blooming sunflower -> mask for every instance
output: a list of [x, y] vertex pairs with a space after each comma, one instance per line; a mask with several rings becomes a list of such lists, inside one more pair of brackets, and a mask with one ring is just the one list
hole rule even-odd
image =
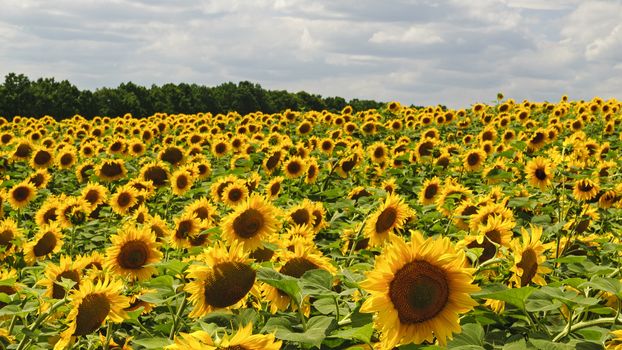
[[32, 184], [38, 190], [45, 188], [49, 182], [52, 176], [48, 173], [47, 169], [40, 169], [35, 172], [29, 175], [26, 181]]
[[536, 157], [528, 162], [525, 167], [525, 175], [529, 183], [534, 186], [538, 187], [542, 190], [546, 189], [550, 185], [552, 180], [554, 176], [554, 168], [553, 163], [549, 160], [542, 157]]
[[249, 192], [248, 188], [245, 186], [243, 186], [239, 183], [232, 183], [226, 187], [223, 191], [222, 196], [222, 200], [224, 204], [232, 208], [244, 202], [248, 198]]
[[221, 225], [225, 240], [229, 242], [235, 241], [239, 241], [243, 243], [244, 248], [251, 251], [263, 245], [261, 242], [276, 231], [280, 222], [276, 217], [277, 209], [262, 197], [258, 195], [252, 195], [245, 202], [236, 207], [235, 211], [223, 218]]
[[186, 248], [190, 246], [190, 238], [195, 236], [201, 231], [202, 223], [195, 214], [191, 213], [183, 213], [182, 215], [174, 219], [175, 225], [175, 229], [171, 231], [170, 240], [170, 244], [175, 248]]
[[497, 254], [497, 246], [502, 246], [509, 247], [512, 239], [512, 228], [514, 227], [514, 223], [504, 219], [502, 216], [496, 215], [487, 221], [487, 224], [478, 226], [477, 236], [467, 236], [464, 240], [467, 248], [481, 248], [483, 249], [482, 253], [478, 259], [479, 264], [492, 258]]
[[114, 212], [120, 215], [126, 215], [133, 206], [137, 204], [138, 200], [139, 192], [134, 188], [128, 185], [125, 185], [118, 188], [116, 192], [110, 197], [109, 202], [110, 206]]
[[196, 216], [202, 223], [205, 226], [212, 223], [217, 215], [217, 211], [213, 204], [205, 197], [200, 198], [195, 200], [185, 207], [184, 212], [189, 213]]
[[297, 178], [301, 176], [307, 170], [307, 166], [305, 161], [301, 157], [295, 156], [287, 160], [283, 165], [283, 171], [286, 177], [291, 179], [292, 178]]
[[475, 171], [479, 170], [486, 159], [486, 152], [480, 149], [472, 149], [464, 154], [463, 163], [464, 168], [468, 171]]
[[[300, 278], [308, 271], [316, 269], [321, 269], [334, 274], [336, 270], [331, 263], [331, 260], [323, 255], [317, 248], [313, 242], [307, 238], [298, 236], [291, 239], [288, 247], [279, 250], [274, 257], [277, 262], [278, 270], [281, 274], [296, 278]], [[266, 284], [262, 286], [262, 291], [270, 305], [270, 310], [273, 314], [280, 310], [284, 311], [290, 306], [291, 298], [286, 294], [272, 286]], [[298, 307], [296, 304], [291, 307]]]
[[113, 282], [106, 278], [95, 283], [87, 280], [79, 290], [72, 291], [69, 297], [71, 301], [72, 308], [67, 317], [69, 327], [61, 333], [60, 340], [54, 345], [54, 350], [59, 350], [67, 348], [70, 344], [75, 336], [84, 336], [92, 333], [99, 329], [106, 320], [117, 323], [121, 322], [127, 317], [123, 309], [129, 306], [129, 298], [121, 294], [123, 289], [123, 282], [117, 280]]
[[414, 215], [413, 211], [398, 194], [389, 194], [382, 205], [368, 217], [365, 223], [364, 232], [365, 237], [369, 238], [369, 246], [376, 246], [381, 244], [390, 237], [394, 230], [401, 229], [408, 218]]
[[437, 197], [435, 201], [436, 206], [437, 210], [445, 216], [450, 216], [455, 208], [463, 201], [471, 197], [473, 192], [468, 188], [459, 183], [453, 179], [449, 178], [445, 180], [443, 188]]
[[16, 222], [12, 218], [8, 218], [0, 221], [0, 260], [2, 260], [6, 257], [10, 255], [14, 252], [19, 248], [19, 244], [14, 244], [15, 241], [21, 239], [23, 235], [22, 230], [18, 227]]
[[186, 168], [180, 168], [174, 172], [171, 176], [170, 181], [173, 194], [180, 196], [184, 195], [192, 186], [196, 178], [188, 172]]
[[313, 202], [305, 198], [300, 204], [294, 206], [294, 207], [290, 208], [287, 216], [289, 221], [293, 224], [298, 225], [306, 225], [311, 226], [313, 219], [311, 212], [313, 208]]
[[44, 259], [50, 255], [59, 252], [63, 244], [63, 236], [61, 231], [57, 224], [53, 223], [50, 225], [40, 227], [38, 233], [34, 236], [32, 240], [27, 242], [24, 246], [24, 258], [27, 264], [30, 265], [34, 264], [39, 259]]
[[276, 341], [274, 334], [265, 335], [257, 334], [252, 334], [253, 325], [250, 323], [240, 329], [233, 335], [225, 334], [223, 338], [218, 341], [214, 341], [210, 335], [204, 331], [197, 331], [189, 334], [180, 332], [180, 336], [175, 338], [175, 344], [170, 345], [165, 348], [167, 350], [209, 350], [228, 349], [251, 350], [276, 350], [281, 349], [282, 341]]
[[101, 162], [95, 169], [95, 174], [101, 179], [107, 182], [113, 182], [118, 180], [126, 176], [127, 172], [124, 161], [120, 159], [106, 159]]
[[542, 233], [542, 227], [532, 225], [530, 231], [532, 232], [527, 231], [524, 227], [521, 227], [522, 243], [516, 238], [511, 245], [514, 256], [514, 265], [510, 270], [514, 273], [510, 280], [518, 287], [523, 287], [532, 282], [539, 285], [546, 285], [543, 275], [551, 272], [552, 270], [542, 265], [546, 260], [546, 256], [544, 255], [545, 247], [540, 240]]
[[305, 183], [307, 184], [311, 184], [315, 183], [318, 177], [319, 177], [320, 169], [317, 163], [317, 162], [316, 158], [312, 157], [305, 160], [307, 166], [305, 178]]
[[8, 202], [10, 203], [11, 207], [17, 210], [26, 207], [35, 197], [37, 193], [36, 187], [30, 182], [24, 181], [12, 187], [8, 192]]
[[582, 179], [576, 181], [573, 190], [573, 195], [575, 199], [588, 201], [596, 197], [600, 189], [600, 187], [597, 182], [590, 179]]
[[54, 153], [49, 149], [43, 146], [40, 146], [34, 150], [31, 156], [29, 164], [33, 169], [37, 169], [48, 168], [53, 164], [54, 160]]
[[209, 248], [198, 257], [205, 264], [193, 264], [188, 269], [187, 277], [192, 280], [184, 289], [191, 294], [188, 300], [195, 306], [190, 313], [190, 317], [202, 317], [213, 311], [218, 309], [239, 307], [249, 292], [257, 295], [257, 290], [255, 286], [256, 278], [256, 272], [250, 264], [251, 260], [244, 251], [242, 244], [235, 242], [227, 249], [220, 241], [214, 246]]
[[76, 283], [71, 289], [79, 289], [83, 283], [82, 278], [82, 272], [84, 268], [84, 259], [79, 259], [73, 260], [71, 256], [62, 255], [59, 264], [57, 265], [51, 262], [48, 263], [45, 268], [45, 278], [39, 281], [38, 284], [47, 288], [45, 295], [55, 299], [61, 299], [65, 297], [66, 292], [61, 285], [57, 284], [57, 282], [61, 282], [63, 278], [71, 280]]
[[434, 203], [440, 191], [440, 181], [437, 176], [433, 178], [425, 180], [419, 193], [419, 197], [418, 202], [424, 205], [430, 205]]
[[156, 235], [149, 228], [145, 227], [138, 228], [130, 225], [126, 225], [116, 234], [111, 237], [111, 246], [107, 248], [106, 253], [107, 258], [104, 266], [109, 268], [114, 272], [132, 279], [141, 281], [149, 278], [156, 272], [156, 268], [152, 264], [160, 261], [162, 254], [156, 241]]
[[167, 166], [158, 162], [154, 161], [146, 164], [141, 167], [140, 173], [142, 179], [146, 181], [150, 181], [156, 187], [161, 187], [165, 185], [169, 178], [169, 171]]
[[468, 312], [477, 304], [468, 294], [479, 290], [478, 286], [472, 285], [474, 269], [464, 268], [465, 256], [462, 251], [456, 251], [447, 237], [436, 239], [429, 238], [425, 240], [419, 233], [413, 233], [411, 242], [407, 243], [398, 235], [376, 260], [374, 269], [367, 273], [367, 277], [360, 286], [371, 294], [361, 307], [361, 312], [376, 313], [375, 326], [380, 330], [383, 349], [391, 349], [396, 346], [413, 342], [419, 344], [425, 341], [432, 342], [435, 336], [441, 346], [445, 346], [447, 339], [452, 339], [452, 333], [457, 333], [461, 331], [459, 315]]
[[266, 197], [267, 195], [268, 199], [273, 200], [277, 198], [282, 188], [282, 183], [284, 179], [285, 178], [281, 176], [277, 176], [273, 178], [272, 178], [268, 184], [265, 187]]

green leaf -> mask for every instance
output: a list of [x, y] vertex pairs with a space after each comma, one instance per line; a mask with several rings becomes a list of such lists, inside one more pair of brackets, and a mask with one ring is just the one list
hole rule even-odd
[[147, 349], [161, 349], [173, 343], [172, 341], [167, 338], [157, 337], [152, 337], [154, 338], [133, 339], [132, 342], [134, 344], [139, 345]]
[[454, 339], [448, 342], [448, 347], [453, 349], [454, 348], [462, 348], [466, 346], [473, 349], [482, 349], [484, 344], [483, 340], [485, 335], [484, 330], [482, 326], [476, 323], [469, 323], [462, 326], [462, 332], [454, 336]]
[[531, 293], [532, 293], [537, 289], [533, 287], [527, 286], [520, 288], [507, 288], [503, 290], [498, 291], [473, 294], [474, 297], [485, 299], [489, 299], [500, 300], [506, 302], [515, 306], [521, 309], [521, 310], [525, 310], [525, 302]]
[[268, 268], [260, 268], [257, 272], [257, 279], [280, 290], [285, 293], [292, 298], [297, 305], [301, 305], [302, 301], [302, 291], [298, 283], [298, 280], [290, 276], [283, 275], [276, 271], [272, 269]]
[[289, 341], [308, 344], [319, 348], [324, 340], [329, 329], [334, 322], [334, 318], [326, 316], [314, 316], [307, 323], [307, 331], [303, 332], [294, 332], [291, 328], [291, 322], [284, 318], [271, 318], [266, 324], [262, 330], [262, 332], [275, 332], [276, 338]]
[[325, 270], [319, 269], [316, 269], [305, 272], [300, 281], [303, 295], [308, 295], [329, 296], [336, 293], [332, 291], [333, 277], [331, 273]]
[[537, 349], [544, 350], [573, 350], [577, 348], [573, 345], [561, 343], [555, 343], [551, 341], [543, 339], [531, 339], [529, 340]]
[[590, 287], [594, 288], [598, 290], [605, 291], [615, 295], [622, 300], [622, 284], [619, 280], [612, 278], [606, 278], [598, 276], [594, 276], [590, 281], [582, 284], [581, 287]]
[[353, 339], [366, 343], [370, 342], [373, 331], [373, 326], [370, 322], [369, 324], [359, 327], [336, 331], [331, 334], [330, 337], [335, 338], [339, 338], [348, 340]]

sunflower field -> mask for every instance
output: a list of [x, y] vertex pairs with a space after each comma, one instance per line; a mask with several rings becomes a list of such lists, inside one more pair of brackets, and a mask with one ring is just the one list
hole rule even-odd
[[500, 97], [494, 102], [456, 111], [440, 107], [405, 107], [394, 101], [377, 110], [354, 111], [350, 106], [338, 113], [323, 111], [237, 114], [156, 114], [147, 118], [119, 117], [71, 118], [57, 122], [53, 117], [0, 119], [0, 349], [372, 349], [622, 349], [622, 255], [621, 102], [614, 100], [569, 101], [565, 95], [558, 103], [517, 101]]

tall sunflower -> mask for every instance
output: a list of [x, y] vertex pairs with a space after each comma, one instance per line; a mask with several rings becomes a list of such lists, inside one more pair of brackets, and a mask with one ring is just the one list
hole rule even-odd
[[28, 242], [24, 245], [24, 258], [27, 264], [30, 265], [34, 264], [39, 259], [44, 259], [50, 255], [59, 252], [63, 244], [62, 233], [57, 224], [53, 223], [52, 225], [40, 227], [39, 230], [32, 240]]
[[13, 243], [21, 239], [23, 235], [22, 230], [18, 227], [16, 222], [12, 218], [8, 218], [0, 221], [0, 249], [0, 260], [2, 260], [8, 256], [14, 253], [20, 246]]
[[271, 334], [264, 335], [252, 333], [253, 325], [250, 323], [240, 329], [233, 335], [226, 334], [219, 340], [214, 341], [210, 335], [204, 331], [197, 331], [189, 334], [185, 333], [181, 333], [175, 340], [175, 344], [167, 346], [165, 350], [216, 350], [220, 349], [253, 350], [277, 350], [281, 349], [282, 341], [276, 341], [275, 336]]
[[123, 309], [129, 306], [129, 298], [121, 294], [123, 289], [123, 282], [119, 280], [111, 281], [107, 278], [96, 283], [87, 280], [80, 289], [72, 292], [69, 297], [72, 308], [67, 317], [69, 323], [69, 327], [61, 333], [60, 340], [54, 345], [54, 350], [66, 349], [76, 336], [84, 336], [92, 333], [98, 330], [106, 320], [117, 323], [122, 322], [127, 316]]
[[190, 317], [202, 317], [215, 310], [226, 308], [236, 308], [240, 306], [249, 292], [257, 295], [256, 283], [256, 272], [250, 264], [251, 260], [245, 252], [241, 244], [233, 242], [228, 249], [219, 241], [215, 246], [209, 248], [198, 257], [204, 264], [194, 264], [189, 267], [187, 277], [192, 280], [184, 289], [192, 295], [188, 299], [194, 307], [190, 313]]
[[368, 217], [365, 223], [364, 232], [365, 237], [369, 238], [369, 246], [375, 246], [380, 245], [385, 242], [396, 229], [401, 229], [408, 218], [414, 215], [413, 210], [405, 203], [403, 199], [396, 194], [389, 194], [382, 205]]
[[49, 261], [45, 268], [45, 278], [39, 281], [38, 284], [47, 288], [45, 295], [55, 299], [61, 299], [65, 297], [66, 293], [62, 286], [58, 284], [63, 278], [71, 280], [76, 283], [71, 289], [79, 289], [83, 282], [82, 278], [83, 276], [82, 272], [84, 268], [84, 259], [75, 259], [75, 262], [71, 256], [62, 255], [58, 265]]
[[553, 163], [549, 160], [542, 157], [536, 157], [528, 162], [525, 167], [525, 175], [529, 183], [534, 186], [538, 187], [542, 190], [546, 189], [550, 185], [552, 180], [554, 176], [554, 167]]
[[251, 251], [263, 245], [261, 240], [264, 240], [278, 229], [279, 221], [276, 217], [277, 209], [270, 203], [260, 196], [255, 194], [248, 198], [245, 203], [240, 204], [232, 213], [223, 218], [221, 225], [224, 237], [228, 242], [239, 241], [243, 243], [244, 248]]
[[432, 342], [435, 336], [441, 346], [445, 346], [447, 339], [452, 339], [452, 333], [457, 333], [461, 331], [459, 315], [468, 312], [477, 304], [468, 294], [479, 290], [478, 286], [472, 285], [474, 269], [464, 268], [465, 256], [462, 251], [456, 251], [447, 237], [436, 239], [429, 238], [425, 240], [420, 234], [414, 233], [409, 244], [398, 235], [376, 260], [374, 269], [367, 273], [367, 278], [360, 285], [372, 295], [361, 306], [361, 312], [376, 313], [375, 326], [381, 333], [382, 349], [390, 349], [401, 344]]
[[26, 181], [17, 184], [10, 189], [8, 193], [8, 202], [10, 203], [11, 207], [17, 210], [25, 207], [36, 197], [37, 191], [36, 187], [32, 184]]
[[539, 285], [547, 285], [543, 276], [553, 271], [542, 264], [546, 261], [546, 256], [544, 255], [545, 247], [540, 240], [542, 233], [542, 227], [531, 225], [530, 232], [521, 226], [522, 243], [516, 238], [511, 245], [514, 256], [514, 265], [510, 270], [514, 273], [510, 280], [518, 287], [523, 287], [528, 285], [532, 282]]
[[160, 261], [162, 254], [156, 241], [156, 236], [149, 228], [145, 227], [138, 228], [130, 225], [125, 225], [117, 234], [111, 237], [111, 246], [107, 248], [106, 253], [107, 257], [105, 266], [109, 268], [114, 272], [134, 280], [146, 280], [156, 273], [156, 268], [152, 264]]

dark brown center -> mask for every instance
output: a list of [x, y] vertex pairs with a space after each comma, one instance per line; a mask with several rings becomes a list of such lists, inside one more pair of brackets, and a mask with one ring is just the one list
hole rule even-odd
[[383, 233], [387, 231], [393, 227], [396, 223], [397, 215], [397, 211], [394, 207], [389, 207], [385, 209], [379, 216], [375, 224], [375, 229], [377, 233]]
[[245, 239], [251, 238], [257, 234], [264, 226], [264, 218], [261, 212], [253, 208], [249, 208], [236, 217], [233, 223], [233, 229], [236, 235]]
[[204, 282], [204, 293], [205, 303], [217, 308], [223, 308], [233, 305], [246, 296], [253, 286], [256, 276], [255, 271], [248, 265], [238, 262], [226, 262], [217, 264], [213, 267], [213, 271], [207, 276]]
[[126, 269], [130, 269], [134, 270], [143, 268], [149, 257], [149, 248], [146, 243], [140, 240], [133, 240], [123, 244], [117, 257], [117, 262], [122, 268]]

